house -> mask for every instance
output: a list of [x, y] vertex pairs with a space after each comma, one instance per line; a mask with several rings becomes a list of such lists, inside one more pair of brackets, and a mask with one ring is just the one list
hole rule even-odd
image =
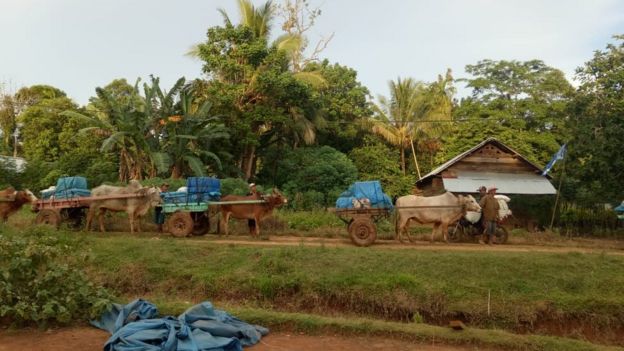
[[494, 138], [489, 138], [455, 157], [432, 171], [417, 181], [416, 186], [426, 196], [437, 194], [446, 191], [457, 193], [477, 193], [480, 186], [496, 186], [500, 194], [523, 194], [538, 195], [556, 194], [556, 190], [550, 182], [550, 176], [542, 176], [542, 168], [533, 163], [517, 152]]
[[25, 169], [26, 163], [25, 159], [19, 157], [1, 156], [0, 157], [0, 166], [4, 166], [5, 165], [9, 166], [14, 167], [17, 172], [21, 172]]

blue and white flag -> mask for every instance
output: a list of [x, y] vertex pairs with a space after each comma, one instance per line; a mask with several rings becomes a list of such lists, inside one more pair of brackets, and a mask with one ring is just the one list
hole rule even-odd
[[563, 144], [559, 150], [555, 153], [550, 161], [546, 166], [543, 171], [542, 176], [545, 176], [552, 168], [558, 160], [562, 160], [565, 156], [567, 150], [566, 147], [567, 144]]

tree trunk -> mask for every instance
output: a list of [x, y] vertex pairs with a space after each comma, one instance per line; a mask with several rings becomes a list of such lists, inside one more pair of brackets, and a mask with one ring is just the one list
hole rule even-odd
[[255, 160], [255, 155], [256, 147], [253, 145], [246, 145], [242, 159], [241, 170], [244, 176], [244, 178], [247, 182], [251, 178], [253, 169], [253, 164]]
[[406, 175], [406, 169], [405, 158], [404, 147], [402, 146], [400, 146], [401, 166], [401, 168], [403, 175]]
[[171, 178], [174, 179], [180, 179], [181, 177], [181, 173], [180, 168], [178, 165], [174, 164], [172, 168], [171, 174]]

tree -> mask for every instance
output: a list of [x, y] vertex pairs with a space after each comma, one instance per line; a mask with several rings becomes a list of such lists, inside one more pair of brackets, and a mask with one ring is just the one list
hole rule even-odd
[[285, 53], [275, 47], [267, 46], [265, 38], [257, 38], [251, 29], [245, 26], [227, 27], [213, 27], [208, 30], [208, 41], [200, 46], [199, 55], [205, 63], [203, 69], [210, 79], [204, 86], [205, 94], [212, 103], [216, 113], [226, 115], [225, 125], [230, 129], [232, 137], [231, 149], [238, 157], [238, 163], [243, 177], [248, 180], [254, 174], [258, 156], [258, 149], [285, 139], [292, 140], [293, 144], [308, 143], [314, 140], [312, 120], [316, 114], [314, 103], [311, 97], [312, 89], [310, 85], [295, 78], [288, 66], [288, 59]]
[[327, 59], [319, 63], [315, 62], [307, 64], [305, 69], [320, 73], [327, 84], [323, 89], [314, 89], [313, 96], [319, 107], [319, 114], [324, 118], [320, 123], [316, 123], [317, 129], [317, 142], [321, 145], [327, 145], [343, 152], [348, 152], [362, 143], [362, 122], [372, 116], [371, 104], [368, 102], [369, 90], [357, 80], [357, 73], [354, 69], [335, 63], [331, 65]]
[[413, 176], [407, 175], [403, 175], [398, 165], [399, 157], [393, 152], [382, 142], [371, 137], [366, 137], [366, 145], [354, 149], [350, 152], [349, 157], [354, 163], [358, 170], [358, 179], [363, 181], [370, 180], [379, 180], [381, 183], [385, 192], [391, 196], [401, 196], [410, 193], [416, 180]]
[[292, 50], [290, 55], [293, 72], [300, 72], [305, 71], [310, 73], [315, 71], [309, 67], [310, 64], [319, 60], [319, 54], [326, 48], [333, 37], [334, 33], [326, 37], [321, 38], [316, 44], [312, 52], [305, 58], [305, 52], [309, 44], [309, 40], [306, 34], [314, 25], [316, 20], [321, 14], [320, 8], [310, 8], [309, 4], [307, 0], [285, 0], [283, 3], [277, 6], [277, 13], [284, 21], [281, 28], [292, 38], [299, 38], [299, 40], [294, 42], [299, 45]]
[[49, 162], [58, 160], [61, 154], [61, 146], [62, 140], [60, 136], [64, 126], [68, 121], [68, 117], [62, 114], [63, 111], [70, 110], [76, 110], [77, 106], [67, 97], [55, 97], [57, 98], [43, 99], [39, 100], [34, 104], [24, 110], [18, 117], [19, 122], [24, 123], [21, 131], [21, 135], [23, 142], [23, 151], [26, 158], [30, 160], [36, 159]]
[[[80, 131], [84, 133], [92, 133], [98, 136], [105, 137], [100, 148], [100, 152], [117, 152], [119, 159], [118, 171], [120, 181], [126, 181], [130, 179], [142, 179], [146, 175], [155, 176], [156, 170], [152, 158], [152, 150], [149, 144], [149, 138], [155, 138], [154, 133], [151, 133], [153, 123], [145, 109], [145, 100], [141, 99], [141, 104], [136, 105], [132, 104], [124, 105], [119, 101], [107, 90], [97, 87], [96, 92], [98, 100], [102, 105], [97, 114], [86, 114], [69, 110], [64, 112], [65, 116], [77, 118], [90, 126]], [[137, 90], [135, 96], [140, 96]]]
[[621, 140], [624, 133], [624, 65], [624, 35], [615, 36], [616, 43], [607, 45], [605, 50], [595, 52], [593, 58], [577, 69], [576, 77], [582, 83], [570, 104], [571, 117], [568, 122], [571, 138], [569, 142], [569, 158], [565, 164], [574, 184], [574, 194], [576, 199], [587, 204], [608, 202], [615, 203], [620, 202], [624, 196], [624, 186], [621, 181], [624, 171], [624, 160], [621, 156]]
[[[440, 77], [437, 82], [430, 84], [419, 82], [411, 78], [404, 79], [398, 78], [396, 82], [392, 81], [389, 83], [390, 91], [390, 99], [383, 96], [379, 96], [379, 104], [374, 107], [376, 114], [373, 120], [372, 132], [382, 137], [391, 144], [399, 148], [401, 171], [406, 175], [406, 168], [405, 149], [409, 146], [414, 147], [414, 139], [433, 137], [441, 125], [426, 122], [433, 119], [440, 120], [451, 120], [451, 105], [450, 100], [452, 91], [449, 87], [452, 80], [449, 70], [445, 78]], [[420, 178], [420, 172], [416, 163], [417, 171]], [[413, 148], [414, 156], [416, 162], [416, 155]]]
[[573, 90], [561, 71], [546, 65], [541, 60], [533, 60], [524, 62], [483, 60], [474, 65], [468, 65], [465, 70], [474, 76], [466, 80], [467, 86], [473, 89], [472, 96], [462, 99], [453, 113], [454, 124], [451, 132], [444, 137], [440, 152], [436, 158], [440, 162], [446, 160], [489, 137], [494, 136], [517, 150], [534, 162], [546, 163], [559, 146], [568, 139], [568, 133], [565, 127], [565, 121], [568, 115], [566, 109]]
[[191, 92], [187, 89], [180, 92], [180, 100], [178, 104], [180, 113], [165, 119], [160, 120], [163, 127], [162, 132], [161, 150], [158, 154], [157, 160], [163, 164], [160, 168], [170, 169], [172, 178], [177, 179], [186, 174], [192, 174], [203, 177], [206, 173], [206, 164], [209, 159], [220, 169], [222, 160], [213, 152], [209, 151], [213, 142], [220, 139], [227, 139], [229, 135], [225, 127], [220, 122], [218, 117], [209, 116], [211, 104], [207, 101], [199, 106], [193, 104], [194, 99]]
[[[357, 170], [352, 161], [344, 154], [328, 146], [319, 147], [305, 147], [294, 150], [284, 150], [271, 155], [276, 158], [269, 157], [265, 158], [265, 165], [259, 173], [259, 180], [264, 184], [271, 184], [282, 188], [290, 193], [313, 191], [319, 192], [326, 195], [332, 192], [343, 191], [353, 182], [357, 179]], [[276, 167], [271, 167], [275, 159]]]

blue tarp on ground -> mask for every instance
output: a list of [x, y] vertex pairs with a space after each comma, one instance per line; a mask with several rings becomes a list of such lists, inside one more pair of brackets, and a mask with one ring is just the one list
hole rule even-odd
[[340, 195], [336, 202], [336, 208], [354, 208], [354, 200], [364, 199], [368, 199], [372, 208], [385, 208], [392, 209], [393, 205], [391, 199], [383, 191], [379, 181], [366, 181], [362, 182], [356, 182], [350, 186], [348, 190]]
[[248, 324], [222, 311], [214, 309], [211, 303], [206, 301], [190, 308], [177, 318], [171, 317], [158, 318], [158, 309], [148, 301], [138, 299], [126, 305], [115, 304], [111, 310], [104, 313], [100, 320], [90, 322], [96, 327], [106, 330], [112, 334], [104, 347], [104, 351], [135, 351], [139, 350], [152, 351], [241, 351], [243, 346], [249, 346], [257, 343], [263, 335], [269, 334], [267, 328]]

